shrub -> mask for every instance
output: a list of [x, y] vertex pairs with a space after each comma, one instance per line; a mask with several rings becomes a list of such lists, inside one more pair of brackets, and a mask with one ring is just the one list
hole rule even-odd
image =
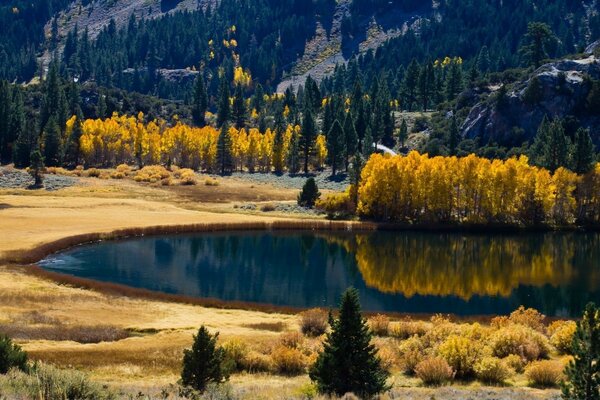
[[187, 169], [180, 169], [175, 173], [176, 177], [180, 179], [180, 183], [183, 185], [196, 185], [197, 183], [196, 175], [194, 171], [186, 168]]
[[248, 353], [247, 344], [238, 339], [233, 339], [228, 341], [223, 345], [225, 365], [228, 371], [239, 371], [243, 369], [245, 364], [245, 359]]
[[573, 321], [555, 321], [549, 326], [548, 331], [550, 335], [550, 343], [556, 348], [559, 353], [564, 354], [571, 354], [571, 349], [573, 337], [577, 328], [577, 324]]
[[424, 360], [425, 356], [424, 352], [423, 345], [418, 337], [414, 336], [404, 341], [400, 344], [398, 348], [398, 352], [400, 359], [400, 365], [402, 369], [406, 374], [411, 375], [415, 373], [415, 368], [420, 362]]
[[549, 344], [547, 338], [537, 331], [529, 327], [521, 325], [510, 325], [497, 331], [490, 337], [490, 342], [494, 355], [498, 357], [503, 358], [509, 355], [514, 354], [530, 361], [535, 360], [541, 357], [546, 357], [549, 351]]
[[530, 386], [543, 387], [555, 387], [564, 379], [563, 370], [563, 365], [560, 361], [546, 360], [536, 361], [529, 364], [525, 369], [525, 374], [528, 380]]
[[393, 367], [397, 362], [397, 358], [395, 353], [387, 347], [379, 347], [378, 353], [377, 353], [380, 360], [381, 364], [382, 367], [387, 370], [391, 370]]
[[273, 370], [273, 363], [272, 359], [268, 356], [264, 354], [253, 351], [249, 351], [246, 355], [242, 361], [242, 369], [252, 373], [259, 372], [268, 372]]
[[327, 329], [328, 325], [328, 314], [324, 309], [315, 308], [302, 312], [300, 315], [300, 325], [302, 333], [305, 335], [314, 337], [319, 336], [325, 333]]
[[116, 172], [118, 172], [126, 176], [130, 174], [132, 170], [132, 169], [129, 165], [125, 164], [121, 164], [116, 167]]
[[96, 178], [100, 176], [101, 172], [99, 169], [93, 168], [91, 168], [87, 170], [87, 176], [90, 177], [96, 177]]
[[512, 371], [503, 360], [495, 357], [484, 357], [475, 364], [474, 369], [477, 378], [485, 383], [496, 384], [501, 384], [512, 375]]
[[348, 216], [353, 214], [355, 210], [354, 204], [352, 203], [349, 191], [345, 191], [347, 192], [331, 194], [322, 199], [318, 199], [315, 203], [315, 208], [326, 213], [329, 218], [339, 218]]
[[41, 363], [37, 363], [33, 368], [30, 374], [23, 373], [17, 370], [12, 370], [5, 378], [8, 383], [2, 386], [9, 386], [5, 390], [12, 392], [9, 398], [52, 399], [102, 400], [107, 400], [116, 399], [116, 395], [101, 385], [91, 382], [86, 375], [80, 372], [71, 370], [62, 370], [52, 366]]
[[281, 345], [289, 348], [298, 349], [300, 348], [303, 342], [303, 337], [301, 333], [294, 331], [288, 331], [290, 332], [285, 332], [281, 334], [279, 338], [279, 342]]
[[435, 358], [429, 358], [422, 361], [416, 366], [415, 370], [416, 376], [422, 380], [425, 385], [434, 386], [438, 386], [443, 384], [453, 378], [453, 373], [452, 369], [448, 364], [445, 359], [437, 357]]
[[399, 339], [404, 340], [416, 335], [417, 336], [422, 336], [426, 334], [428, 330], [427, 322], [419, 321], [413, 321], [409, 319], [391, 323], [389, 330], [391, 336]]
[[213, 178], [207, 178], [204, 183], [205, 183], [206, 186], [213, 186], [215, 187], [220, 185], [219, 181], [217, 179]]
[[203, 391], [209, 383], [220, 383], [228, 378], [228, 373], [224, 367], [225, 351], [220, 347], [216, 346], [218, 334], [211, 335], [205, 327], [201, 326], [197, 335], [194, 336], [194, 341], [191, 349], [184, 350], [183, 365], [181, 376], [181, 381], [184, 386], [189, 386], [196, 390]]
[[521, 374], [524, 370], [525, 364], [525, 362], [521, 356], [513, 354], [511, 354], [504, 358], [503, 359], [503, 360], [508, 367], [512, 369], [516, 372]]
[[297, 201], [299, 206], [311, 208], [314, 207], [315, 203], [320, 196], [320, 193], [313, 177], [307, 179], [299, 195]]
[[268, 204], [263, 204], [260, 208], [261, 211], [264, 212], [272, 212], [276, 210], [276, 206], [275, 205], [271, 203], [266, 203]]
[[527, 308], [526, 310], [524, 306], [520, 306], [517, 310], [513, 311], [508, 319], [514, 324], [518, 324], [522, 325], [527, 326], [537, 331], [542, 332], [545, 330], [544, 323], [545, 316], [532, 308]]
[[17, 368], [23, 371], [27, 371], [27, 354], [18, 345], [13, 343], [10, 337], [4, 335], [0, 335], [0, 374], [5, 374], [12, 368]]
[[304, 373], [306, 366], [305, 357], [300, 350], [280, 345], [275, 348], [271, 353], [271, 357], [274, 369], [278, 373], [286, 375], [298, 375]]
[[170, 173], [167, 169], [162, 166], [156, 165], [146, 166], [135, 173], [134, 180], [138, 182], [144, 182], [155, 183], [163, 180], [164, 179], [170, 178]]
[[458, 377], [467, 377], [472, 375], [474, 371], [474, 366], [482, 351], [482, 346], [478, 343], [467, 338], [455, 335], [449, 337], [439, 346], [437, 351], [440, 356], [444, 358], [453, 369]]
[[112, 173], [111, 171], [110, 177], [113, 179], [124, 179], [126, 176], [126, 174], [122, 172], [117, 171], [113, 171]]
[[390, 321], [388, 317], [381, 314], [376, 315], [376, 316], [369, 318], [368, 322], [371, 330], [375, 335], [380, 336], [388, 336], [389, 330]]

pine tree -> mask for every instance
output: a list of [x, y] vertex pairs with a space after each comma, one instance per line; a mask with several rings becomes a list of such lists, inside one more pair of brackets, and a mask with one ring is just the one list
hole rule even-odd
[[51, 117], [54, 116], [57, 124], [61, 121], [66, 119], [66, 112], [65, 108], [66, 102], [62, 88], [60, 84], [60, 79], [56, 62], [52, 62], [49, 68], [48, 76], [44, 86], [44, 96], [40, 112], [40, 125], [42, 128], [46, 126]]
[[[26, 124], [23, 97], [22, 92], [18, 86], [16, 86], [13, 92], [12, 111], [10, 116], [9, 133], [8, 138], [11, 142], [14, 138], [15, 141], [13, 149], [13, 157], [17, 150], [17, 143], [19, 138], [23, 138], [27, 135], [25, 134]], [[28, 159], [30, 150], [29, 148], [26, 159]]]
[[203, 128], [206, 124], [205, 116], [208, 106], [208, 96], [205, 85], [203, 76], [200, 72], [196, 78], [193, 93], [192, 116], [195, 125]]
[[519, 49], [519, 53], [522, 55], [523, 59], [527, 64], [538, 68], [544, 59], [548, 58], [548, 47], [555, 37], [549, 25], [539, 22], [530, 22], [524, 39], [525, 44]]
[[365, 134], [365, 135], [362, 146], [362, 151], [363, 155], [367, 160], [375, 150], [374, 145], [373, 138], [370, 127], [367, 127]]
[[349, 111], [346, 115], [343, 128], [345, 140], [345, 167], [346, 171], [348, 171], [350, 160], [357, 152], [358, 148], [358, 137], [356, 131], [352, 115]]
[[221, 175], [231, 172], [233, 168], [232, 146], [232, 142], [228, 124], [224, 123], [221, 128], [217, 143], [217, 164]]
[[64, 161], [68, 166], [73, 167], [77, 166], [79, 162], [80, 158], [80, 140], [83, 133], [83, 115], [80, 109], [75, 115], [76, 118], [74, 123], [72, 132], [67, 139], [65, 146], [65, 152]]
[[530, 155], [533, 163], [538, 166], [545, 168], [553, 172], [561, 166], [566, 167], [568, 166], [571, 144], [569, 139], [565, 134], [563, 125], [559, 119], [555, 119], [550, 123], [545, 117], [539, 128], [533, 144], [530, 150]]
[[285, 162], [284, 147], [285, 121], [284, 123], [283, 111], [280, 107], [275, 117], [274, 133], [273, 144], [273, 156], [272, 154], [273, 165], [275, 173], [279, 174], [283, 172]]
[[600, 311], [593, 303], [589, 303], [586, 307], [581, 320], [577, 322], [577, 327], [572, 340], [572, 348], [573, 360], [571, 360], [566, 368], [567, 381], [563, 385], [563, 399], [568, 400], [596, 400], [600, 399]]
[[538, 77], [534, 76], [530, 80], [528, 85], [524, 92], [523, 97], [523, 101], [530, 106], [534, 106], [538, 104], [543, 98], [543, 89], [540, 81]]
[[584, 174], [588, 172], [593, 168], [595, 160], [594, 147], [589, 131], [589, 130], [580, 127], [575, 134], [575, 140], [574, 144], [571, 164], [574, 172], [580, 174]]
[[414, 58], [409, 65], [406, 71], [403, 82], [403, 92], [405, 108], [410, 112], [413, 106], [417, 99], [417, 90], [420, 70], [417, 62]]
[[99, 96], [97, 105], [96, 110], [96, 117], [99, 119], [103, 119], [107, 117], [107, 107], [106, 102], [105, 95], [100, 92], [98, 96]]
[[337, 119], [333, 123], [333, 124], [327, 136], [327, 152], [329, 160], [329, 163], [332, 169], [332, 176], [335, 176], [339, 168], [344, 161], [345, 157], [345, 138], [344, 131], [341, 125]]
[[219, 98], [217, 114], [217, 125], [220, 127], [227, 123], [229, 120], [231, 115], [230, 104], [230, 96], [229, 85], [224, 76], [220, 79], [219, 94]]
[[14, 153], [14, 161], [15, 167], [20, 168], [27, 168], [30, 164], [30, 157], [33, 150], [38, 148], [38, 135], [36, 129], [33, 128], [32, 124], [20, 133], [15, 142]]
[[44, 159], [39, 149], [34, 149], [30, 155], [30, 167], [29, 172], [34, 179], [34, 187], [38, 188], [42, 187], [43, 183], [43, 171], [45, 167], [44, 163]]
[[450, 155], [456, 155], [457, 147], [460, 140], [460, 135], [455, 115], [451, 118], [451, 122], [448, 137], [449, 135], [448, 142], [448, 146], [450, 153]]
[[9, 337], [3, 334], [0, 334], [0, 374], [4, 375], [9, 372], [12, 368], [16, 368], [26, 372], [28, 368], [27, 363], [27, 354], [18, 345], [13, 343]]
[[408, 127], [405, 119], [403, 117], [401, 124], [398, 136], [398, 140], [400, 144], [401, 147], [405, 147], [404, 146], [408, 137]]
[[477, 68], [482, 74], [487, 75], [487, 74], [490, 70], [491, 63], [489, 51], [488, 47], [484, 45], [481, 49], [477, 59]]
[[312, 153], [317, 134], [316, 125], [313, 114], [309, 106], [304, 111], [303, 121], [301, 129], [300, 146], [303, 156], [304, 166], [303, 170], [306, 175], [308, 172], [308, 165], [311, 153]]
[[451, 102], [461, 91], [463, 88], [463, 83], [462, 64], [457, 60], [453, 60], [450, 64], [446, 82], [446, 99]]
[[194, 337], [194, 341], [191, 349], [184, 350], [183, 365], [181, 376], [181, 381], [184, 386], [190, 387], [201, 392], [204, 391], [209, 383], [213, 383], [220, 384], [228, 379], [228, 373], [224, 367], [225, 353], [223, 348], [217, 346], [218, 333], [211, 335], [207, 329], [202, 325]]
[[286, 161], [289, 174], [296, 174], [299, 172], [301, 167], [300, 162], [300, 158], [299, 137], [298, 133], [294, 131], [292, 134], [288, 148], [287, 158]]
[[314, 178], [310, 177], [306, 181], [302, 188], [297, 201], [300, 206], [309, 208], [313, 208], [320, 195], [317, 185]]
[[331, 332], [328, 333], [324, 343], [323, 351], [319, 354], [316, 361], [309, 371], [309, 376], [316, 384], [319, 392], [324, 394], [341, 396], [348, 392], [353, 393], [363, 398], [370, 398], [389, 389], [386, 381], [390, 374], [381, 366], [381, 361], [377, 355], [377, 348], [371, 343], [372, 335], [365, 319], [362, 317], [358, 293], [356, 289], [348, 289], [342, 296], [338, 318], [334, 319], [330, 315]]
[[350, 193], [352, 202], [356, 208], [358, 204], [359, 199], [358, 196], [358, 189], [360, 185], [360, 180], [363, 167], [364, 167], [365, 161], [363, 157], [360, 153], [357, 153], [353, 160], [350, 170], [349, 174], [350, 182]]
[[232, 108], [232, 117], [235, 122], [236, 128], [240, 129], [244, 127], [246, 122], [246, 117], [247, 113], [245, 100], [242, 87], [240, 84], [236, 85], [236, 86]]
[[12, 101], [11, 103], [11, 93], [9, 84], [5, 81], [0, 81], [0, 163], [6, 163], [10, 162], [11, 153], [10, 146], [13, 139], [10, 128]]
[[62, 158], [62, 149], [60, 129], [54, 115], [48, 121], [43, 131], [43, 151], [45, 163], [47, 166], [54, 167], [60, 165]]

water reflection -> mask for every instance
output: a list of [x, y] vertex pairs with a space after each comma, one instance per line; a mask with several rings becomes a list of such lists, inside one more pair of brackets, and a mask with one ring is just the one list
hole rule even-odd
[[360, 290], [365, 309], [375, 311], [419, 312], [448, 312], [460, 314], [483, 314], [506, 313], [521, 304], [536, 307], [549, 315], [576, 315], [587, 301], [600, 299], [598, 291], [600, 250], [600, 235], [568, 233], [506, 235], [474, 235], [403, 232], [398, 233], [384, 232], [368, 234], [254, 233], [246, 232], [145, 238], [83, 246], [49, 258], [42, 263], [44, 267], [78, 276], [185, 295], [303, 307], [335, 305], [338, 296], [347, 286], [355, 286]]

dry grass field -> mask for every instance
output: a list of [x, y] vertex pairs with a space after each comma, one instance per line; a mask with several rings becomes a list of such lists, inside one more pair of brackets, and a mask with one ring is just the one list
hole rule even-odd
[[[219, 331], [222, 343], [243, 343], [253, 355], [268, 352], [281, 341], [286, 331], [299, 331], [299, 317], [295, 314], [209, 307], [86, 289], [58, 282], [30, 273], [31, 267], [19, 265], [18, 261], [31, 261], [50, 251], [84, 240], [123, 235], [128, 233], [153, 232], [153, 227], [167, 230], [182, 226], [195, 229], [223, 228], [247, 226], [265, 228], [281, 225], [331, 227], [329, 222], [311, 219], [297, 220], [284, 215], [276, 216], [237, 212], [231, 205], [250, 196], [255, 200], [294, 200], [297, 191], [263, 185], [254, 193], [251, 183], [224, 179], [219, 186], [196, 185], [197, 190], [164, 188], [124, 181], [106, 181], [86, 177], [76, 186], [53, 192], [6, 189], [0, 191], [0, 329], [10, 333], [33, 359], [85, 371], [94, 380], [131, 393], [143, 392], [158, 395], [162, 389], [177, 382], [183, 349], [191, 345], [192, 336], [202, 323], [212, 331]], [[473, 382], [437, 389], [419, 388], [419, 379], [407, 377], [394, 367], [392, 398], [421, 399], [439, 398], [516, 399], [557, 398], [557, 391], [526, 388], [526, 379], [521, 374], [509, 381], [511, 388], [492, 388]], [[271, 373], [250, 374], [244, 371], [231, 377], [232, 388], [244, 398], [302, 398], [309, 381], [307, 375], [289, 376]], [[393, 338], [377, 338], [378, 344], [392, 352], [396, 345]], [[312, 357], [319, 344], [317, 339], [303, 339], [303, 348], [309, 349]], [[335, 227], [347, 228], [346, 222]]]

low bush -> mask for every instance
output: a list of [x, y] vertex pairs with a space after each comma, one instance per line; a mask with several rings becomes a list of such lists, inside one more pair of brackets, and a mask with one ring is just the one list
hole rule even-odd
[[422, 380], [425, 385], [434, 386], [438, 386], [447, 382], [453, 378], [453, 373], [452, 369], [448, 364], [445, 359], [438, 357], [434, 358], [429, 358], [422, 361], [416, 366], [415, 370], [416, 376]]
[[214, 178], [207, 178], [204, 183], [207, 186], [219, 186], [220, 184], [218, 180]]
[[272, 371], [274, 368], [272, 359], [267, 355], [255, 351], [251, 351], [246, 354], [243, 360], [242, 365], [242, 369], [247, 371], [251, 373], [266, 372]]
[[87, 170], [86, 175], [89, 177], [100, 177], [101, 173], [102, 172], [98, 169], [94, 168], [91, 168]]
[[180, 183], [183, 185], [195, 185], [197, 184], [197, 180], [195, 172], [193, 170], [185, 168], [186, 169], [179, 169], [175, 174], [176, 178], [180, 179]]
[[426, 334], [429, 328], [426, 322], [420, 321], [413, 321], [409, 319], [399, 321], [390, 323], [389, 332], [391, 336], [399, 339], [404, 340], [416, 335], [417, 336], [422, 336]]
[[483, 350], [482, 345], [465, 337], [454, 335], [447, 338], [443, 343], [441, 343], [437, 350], [438, 355], [445, 359], [455, 372], [457, 376], [464, 378], [473, 375], [475, 364], [482, 354]]
[[224, 358], [224, 362], [226, 367], [229, 371], [240, 371], [244, 369], [245, 364], [245, 360], [248, 353], [247, 344], [238, 339], [231, 339], [223, 344], [223, 349], [225, 354]]
[[503, 359], [503, 360], [508, 367], [512, 369], [516, 372], [519, 373], [523, 373], [526, 362], [521, 356], [513, 354], [511, 354], [504, 358]]
[[341, 193], [330, 194], [323, 198], [319, 199], [315, 202], [315, 208], [326, 213], [329, 218], [341, 218], [349, 216], [353, 214], [355, 210], [355, 205], [352, 203], [349, 191]]
[[476, 377], [481, 381], [490, 384], [501, 384], [513, 374], [513, 370], [502, 360], [496, 357], [488, 357], [490, 356], [481, 359], [475, 364], [474, 369]]
[[527, 326], [535, 330], [540, 332], [544, 332], [545, 328], [544, 324], [545, 316], [538, 311], [532, 308], [525, 308], [524, 306], [520, 306], [517, 310], [513, 311], [508, 319], [514, 324], [518, 324], [522, 325]]
[[138, 182], [145, 182], [154, 183], [162, 181], [164, 179], [170, 178], [170, 173], [167, 169], [162, 166], [158, 165], [153, 165], [149, 166], [146, 166], [135, 173], [134, 180]]
[[129, 165], [125, 164], [121, 164], [117, 166], [115, 170], [120, 173], [124, 174], [125, 176], [129, 175], [132, 171], [132, 169]]
[[275, 205], [271, 203], [266, 203], [268, 204], [264, 204], [260, 207], [260, 211], [265, 212], [272, 212], [276, 210], [276, 206]]
[[126, 176], [126, 174], [122, 172], [116, 171], [112, 171], [110, 175], [111, 179], [124, 179]]
[[302, 312], [300, 315], [300, 326], [301, 330], [304, 335], [314, 337], [322, 335], [326, 332], [328, 325], [328, 314], [324, 309], [315, 308]]
[[571, 354], [572, 350], [571, 349], [573, 337], [575, 333], [577, 324], [573, 321], [554, 321], [548, 328], [548, 332], [550, 335], [550, 342], [557, 350], [561, 354]]
[[368, 323], [370, 328], [374, 335], [384, 337], [389, 335], [389, 331], [390, 321], [388, 317], [379, 313], [378, 315], [372, 317], [368, 319]]
[[413, 375], [415, 373], [415, 369], [418, 364], [425, 359], [425, 353], [423, 347], [423, 345], [418, 337], [414, 336], [400, 343], [398, 349], [398, 353], [400, 361], [400, 366], [403, 372], [409, 375]]
[[290, 348], [295, 349], [299, 349], [302, 345], [304, 338], [300, 332], [293, 331], [289, 331], [281, 334], [279, 338], [279, 343], [284, 346]]
[[548, 360], [543, 360], [541, 361], [535, 361], [529, 364], [525, 369], [525, 374], [529, 382], [529, 386], [542, 387], [557, 387], [564, 378], [564, 374], [563, 373], [564, 367], [562, 363], [558, 361]]
[[280, 345], [273, 350], [271, 354], [271, 358], [275, 372], [285, 375], [298, 375], [304, 373], [306, 368], [305, 356], [303, 354], [300, 350]]
[[490, 339], [490, 344], [493, 350], [493, 354], [499, 358], [503, 358], [512, 354], [517, 355], [529, 361], [535, 360], [539, 358], [543, 358], [547, 356], [550, 349], [548, 339], [539, 332], [527, 326], [521, 325], [511, 324], [503, 328], [499, 329], [493, 333]]
[[391, 350], [387, 347], [381, 346], [383, 347], [379, 347], [377, 354], [380, 360], [381, 365], [385, 370], [390, 371], [397, 363], [397, 358], [395, 352]]

